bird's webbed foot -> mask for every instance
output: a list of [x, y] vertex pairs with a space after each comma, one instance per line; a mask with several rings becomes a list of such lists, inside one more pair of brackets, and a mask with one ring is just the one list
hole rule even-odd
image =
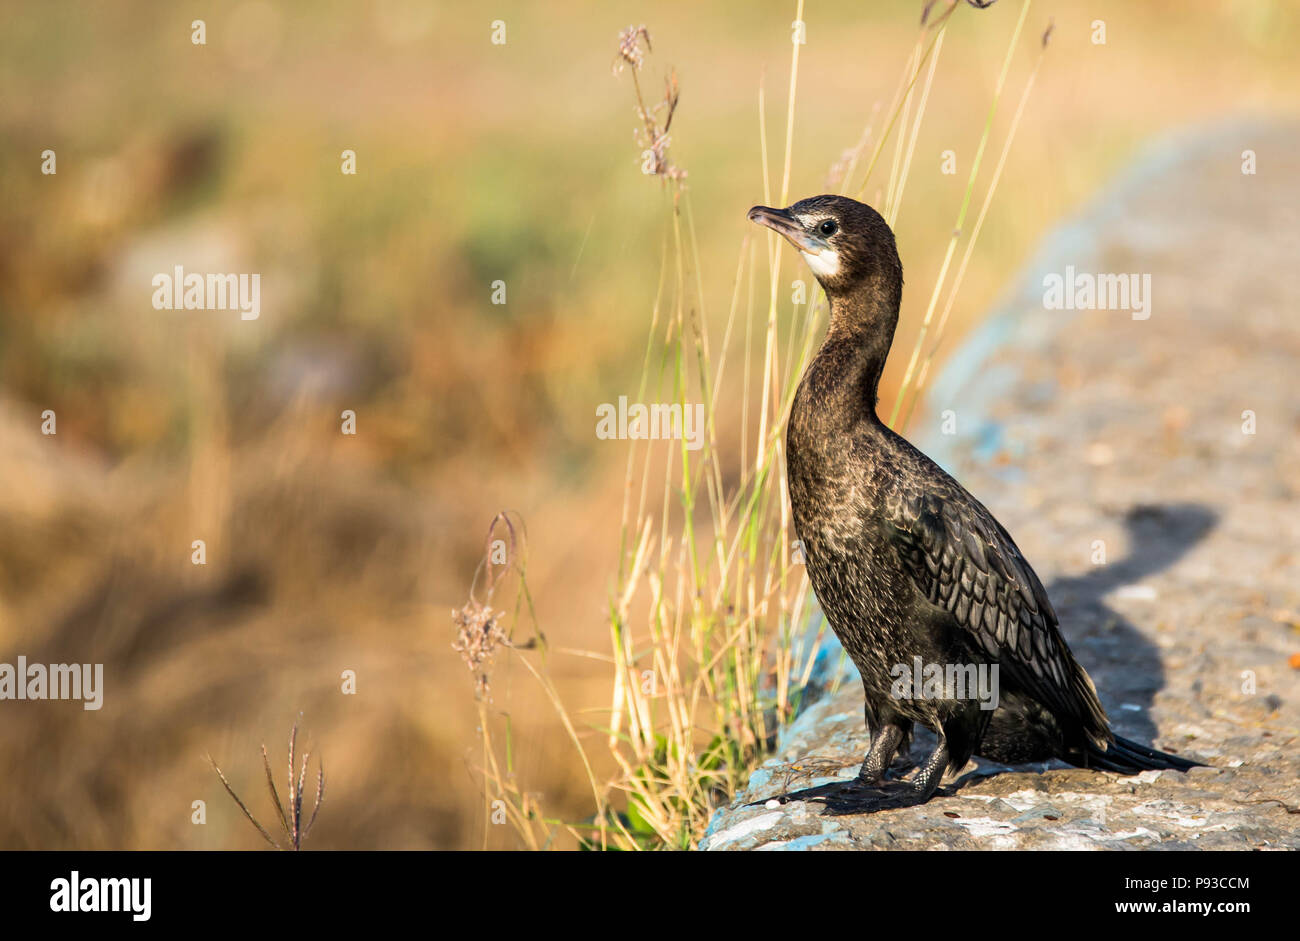
[[816, 801], [825, 805], [827, 815], [863, 814], [924, 804], [937, 791], [948, 760], [948, 751], [945, 742], [940, 742], [939, 746], [923, 765], [916, 776], [910, 779], [886, 779], [884, 772], [890, 759], [880, 757], [886, 754], [892, 755], [892, 749], [878, 751], [874, 746], [856, 778], [793, 791], [754, 804], [763, 804], [772, 799], [782, 804], [794, 801]]
[[859, 777], [849, 781], [839, 781], [789, 792], [770, 799], [783, 804], [795, 801], [808, 801], [822, 803], [826, 808], [826, 814], [833, 815], [868, 813], [923, 803], [927, 796], [907, 781], [882, 781], [874, 784]]

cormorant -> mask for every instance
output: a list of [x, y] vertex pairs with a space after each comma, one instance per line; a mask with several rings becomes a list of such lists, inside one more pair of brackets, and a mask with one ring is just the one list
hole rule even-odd
[[[1044, 587], [1006, 530], [974, 496], [877, 416], [878, 386], [899, 318], [903, 270], [891, 228], [873, 208], [844, 196], [824, 195], [801, 200], [785, 210], [754, 206], [747, 218], [781, 234], [802, 254], [830, 300], [830, 322], [824, 341], [803, 376], [794, 399], [787, 430], [787, 475], [794, 522], [810, 581], [826, 617], [862, 676], [870, 746], [855, 783], [798, 791], [783, 798], [918, 803], [930, 799], [947, 770], [959, 771], [974, 754], [1010, 764], [1059, 758], [1076, 766], [1132, 774], [1149, 769], [1186, 769], [1197, 764], [1114, 735], [1092, 681], [1066, 645]], [[986, 709], [973, 698], [957, 699], [947, 687], [941, 696], [897, 695], [900, 668], [909, 674], [917, 657], [922, 664], [998, 667], [998, 708]], [[898, 749], [906, 752], [915, 722], [933, 730], [939, 743], [908, 786], [881, 787]]]

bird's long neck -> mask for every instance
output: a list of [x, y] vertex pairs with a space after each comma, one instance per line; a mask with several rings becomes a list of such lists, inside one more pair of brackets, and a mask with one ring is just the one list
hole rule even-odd
[[831, 297], [830, 326], [817, 358], [822, 361], [823, 380], [827, 383], [826, 394], [844, 400], [846, 405], [863, 404], [874, 419], [880, 381], [898, 321], [900, 292], [874, 282], [855, 292]]

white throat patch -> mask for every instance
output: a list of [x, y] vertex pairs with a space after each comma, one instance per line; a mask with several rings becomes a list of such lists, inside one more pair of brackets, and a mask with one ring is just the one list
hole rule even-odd
[[820, 277], [834, 277], [839, 270], [839, 257], [837, 252], [827, 248], [816, 254], [805, 251], [801, 252], [814, 273]]

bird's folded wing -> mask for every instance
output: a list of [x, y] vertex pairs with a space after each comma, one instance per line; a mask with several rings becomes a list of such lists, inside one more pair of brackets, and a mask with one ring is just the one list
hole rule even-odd
[[1107, 729], [1107, 721], [1090, 680], [1074, 660], [1059, 633], [1058, 620], [1042, 584], [1009, 535], [987, 509], [953, 482], [952, 494], [899, 491], [889, 503], [889, 528], [901, 565], [927, 600], [951, 613], [1010, 678], [1062, 717], [1074, 717], [1093, 733]]

